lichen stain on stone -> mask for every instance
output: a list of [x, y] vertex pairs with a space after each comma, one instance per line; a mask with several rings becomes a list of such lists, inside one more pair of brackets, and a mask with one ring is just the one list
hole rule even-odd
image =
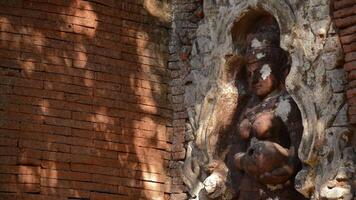
[[263, 80], [266, 80], [267, 77], [270, 76], [270, 75], [272, 71], [269, 65], [268, 64], [264, 64], [260, 71], [261, 76]]
[[286, 122], [288, 120], [288, 116], [291, 111], [291, 107], [290, 103], [288, 99], [284, 100], [284, 99], [279, 102], [275, 112], [275, 114], [281, 118], [282, 120]]

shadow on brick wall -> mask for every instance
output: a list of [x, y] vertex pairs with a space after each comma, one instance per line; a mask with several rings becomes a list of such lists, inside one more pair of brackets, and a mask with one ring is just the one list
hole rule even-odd
[[167, 131], [171, 118], [171, 110], [168, 98], [168, 73], [166, 67], [168, 52], [166, 48], [168, 39], [167, 24], [162, 13], [151, 12], [155, 5], [144, 2], [127, 0], [117, 1], [110, 0], [84, 1], [65, 0], [61, 1], [16, 1], [0, 1], [0, 199], [163, 199], [169, 191], [166, 169], [168, 165], [170, 144]]

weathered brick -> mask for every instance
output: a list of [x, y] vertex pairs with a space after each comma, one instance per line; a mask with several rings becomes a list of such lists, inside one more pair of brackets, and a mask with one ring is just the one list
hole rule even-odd
[[[349, 16], [355, 14], [356, 14], [356, 9], [354, 5], [350, 7], [349, 6], [345, 8], [339, 8], [338, 10], [334, 11], [333, 15], [335, 18], [339, 18]], [[341, 3], [339, 2], [335, 2], [335, 7], [339, 7]]]
[[0, 182], [1, 184], [8, 183], [16, 183], [17, 181], [17, 175], [9, 174], [0, 174]]
[[348, 44], [352, 42], [356, 41], [356, 36], [354, 34], [350, 34], [350, 35], [341, 36], [340, 39], [341, 43], [345, 45], [346, 44]]
[[338, 1], [334, 1], [334, 7], [335, 9], [339, 9], [350, 6], [355, 4], [355, 1], [353, 0], [340, 0]]
[[70, 151], [72, 152], [70, 153], [77, 154], [88, 155], [96, 157], [100, 157], [116, 159], [117, 157], [117, 152], [113, 151], [104, 150], [100, 150], [92, 147], [87, 147], [75, 146], [71, 146]]
[[71, 181], [66, 180], [62, 180], [50, 178], [41, 178], [40, 180], [41, 186], [45, 187], [58, 188], [71, 188], [72, 186]]
[[77, 172], [82, 172], [96, 174], [101, 174], [106, 175], [117, 176], [118, 174], [117, 169], [112, 167], [105, 167], [92, 165], [76, 164], [71, 164], [71, 170]]
[[6, 147], [0, 146], [0, 155], [3, 156], [16, 156], [19, 152], [19, 148], [15, 147]]
[[349, 120], [351, 124], [355, 125], [356, 123], [356, 115], [349, 115], [350, 120], [349, 118]]
[[40, 176], [36, 175], [18, 175], [17, 177], [17, 181], [18, 183], [31, 184], [39, 184], [40, 182]]
[[348, 77], [350, 81], [355, 80], [356, 80], [356, 70], [354, 70], [350, 72], [349, 73]]
[[344, 64], [344, 68], [347, 72], [348, 71], [356, 70], [356, 61], [353, 61], [351, 62], [346, 63]]
[[41, 167], [44, 169], [62, 170], [68, 170], [70, 169], [70, 165], [69, 163], [59, 162], [50, 161], [42, 160], [41, 163]]
[[90, 196], [90, 192], [85, 190], [71, 189], [67, 189], [48, 187], [41, 187], [40, 190], [41, 194], [55, 196], [65, 197], [80, 198], [89, 198]]
[[344, 51], [345, 53], [352, 52], [356, 50], [356, 42], [354, 42], [350, 44], [345, 44], [343, 45], [344, 49]]
[[76, 189], [85, 190], [101, 192], [106, 193], [117, 193], [117, 186], [106, 184], [99, 183], [87, 182], [72, 181], [71, 186], [71, 188]]
[[17, 144], [18, 140], [16, 139], [6, 138], [2, 138], [0, 141], [0, 146], [17, 146]]
[[164, 193], [162, 192], [154, 191], [150, 190], [146, 190], [138, 188], [133, 188], [129, 187], [119, 186], [118, 191], [119, 189], [119, 193], [125, 194], [131, 196], [129, 197], [139, 199], [140, 197], [142, 198], [146, 198], [148, 197], [156, 199], [163, 199], [164, 197]]
[[19, 191], [30, 193], [36, 193], [40, 192], [40, 185], [38, 184], [25, 184], [13, 183], [10, 183], [6, 184], [0, 184], [0, 192], [21, 192]]
[[356, 25], [353, 25], [353, 26], [342, 28], [344, 29], [340, 29], [340, 35], [342, 36], [352, 34], [356, 32]]
[[16, 165], [17, 163], [17, 157], [15, 156], [0, 156], [0, 165]]
[[126, 199], [128, 200], [129, 198], [128, 196], [120, 195], [110, 194], [100, 193], [92, 192], [90, 195], [90, 199], [95, 200], [106, 200], [119, 199], [126, 200]]
[[92, 175], [87, 173], [75, 172], [60, 170], [54, 170], [46, 169], [42, 169], [41, 172], [41, 178], [48, 178], [64, 180], [68, 180], [87, 181], [91, 181], [92, 179]]
[[346, 91], [347, 97], [348, 99], [356, 96], [356, 88], [351, 89], [347, 90], [347, 93]]
[[0, 41], [0, 111], [0, 182], [7, 182], [6, 186], [0, 186], [1, 191], [18, 193], [22, 195], [0, 194], [0, 199], [59, 200], [70, 199], [127, 199], [150, 198], [160, 199], [167, 198], [165, 183], [168, 179], [166, 175], [170, 157], [172, 130], [167, 132], [167, 125], [171, 124], [173, 114], [168, 93], [169, 72], [166, 65], [168, 54], [164, 37], [168, 36], [159, 24], [150, 22], [155, 18], [148, 15], [142, 3], [138, 1], [126, 1], [100, 0], [96, 3], [89, 2], [26, 0], [1, 2], [0, 11], [1, 34]]

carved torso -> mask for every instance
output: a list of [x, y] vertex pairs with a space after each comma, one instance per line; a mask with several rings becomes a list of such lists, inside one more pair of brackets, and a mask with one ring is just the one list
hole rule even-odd
[[[296, 105], [293, 100], [287, 92], [283, 91], [278, 91], [270, 95], [261, 101], [251, 100], [247, 106], [241, 117], [238, 130], [241, 140], [237, 145], [245, 146], [240, 153], [235, 154], [235, 163], [241, 171], [237, 172], [241, 175], [235, 176], [242, 180], [230, 180], [239, 182], [235, 189], [239, 200], [251, 199], [252, 196], [257, 196], [252, 199], [263, 199], [277, 197], [280, 199], [304, 199], [295, 192], [292, 185], [293, 177], [300, 167], [296, 152], [302, 132], [302, 123], [300, 114]], [[288, 191], [291, 193], [295, 193], [294, 197], [282, 198], [284, 191]], [[279, 168], [284, 168], [288, 166], [290, 171], [278, 173]], [[275, 176], [266, 177], [266, 174], [272, 174], [276, 172]]]

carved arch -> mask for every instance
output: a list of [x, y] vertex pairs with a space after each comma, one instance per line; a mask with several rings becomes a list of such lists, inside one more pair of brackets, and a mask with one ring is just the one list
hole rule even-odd
[[[289, 52], [291, 56], [291, 69], [286, 81], [286, 88], [296, 102], [302, 114], [304, 131], [302, 141], [299, 150], [299, 157], [304, 163], [308, 163], [310, 165], [315, 165], [317, 161], [317, 150], [322, 142], [323, 138], [322, 136], [326, 126], [335, 116], [330, 116], [329, 119], [323, 119], [326, 121], [321, 125], [318, 121], [317, 108], [313, 107], [314, 101], [310, 96], [313, 92], [307, 86], [303, 84], [302, 78], [303, 80], [301, 69], [305, 63], [300, 63], [300, 61], [305, 60], [303, 53], [299, 48], [303, 47], [302, 43], [298, 43], [298, 33], [295, 33], [302, 27], [296, 27], [296, 17], [291, 7], [287, 2], [283, 1], [256, 0], [254, 1], [243, 1], [240, 3], [244, 8], [234, 15], [236, 20], [231, 29], [231, 36], [233, 41], [235, 41], [235, 49], [244, 49], [244, 40], [246, 33], [253, 21], [262, 16], [268, 14], [273, 16], [278, 22], [280, 30], [280, 44], [283, 49]], [[317, 128], [316, 124], [320, 124]]]
[[[293, 11], [287, 3], [283, 1], [274, 1], [259, 0], [255, 1], [245, 1], [241, 2], [244, 8], [238, 12], [235, 16], [235, 21], [231, 30], [233, 40], [235, 40], [238, 48], [244, 47], [244, 40], [247, 31], [255, 20], [260, 17], [264, 15], [272, 15], [277, 21], [279, 25], [281, 38], [281, 47], [287, 50], [291, 45], [290, 35], [296, 20], [295, 16]], [[283, 8], [283, 10], [277, 9], [278, 8]]]

